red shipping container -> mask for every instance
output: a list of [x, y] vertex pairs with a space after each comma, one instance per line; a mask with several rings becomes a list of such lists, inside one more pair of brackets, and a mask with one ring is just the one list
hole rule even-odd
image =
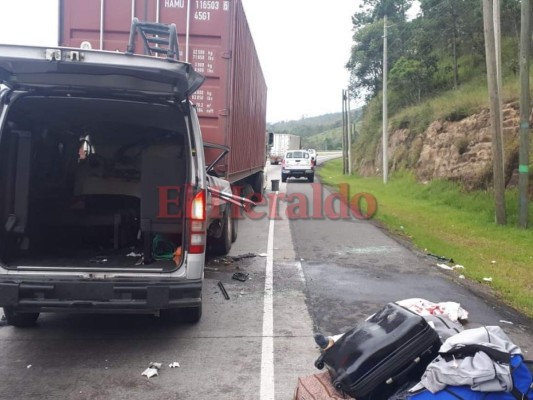
[[[196, 71], [206, 75], [206, 82], [190, 99], [197, 105], [204, 141], [228, 146], [231, 152], [216, 169], [233, 183], [246, 180], [257, 190], [257, 180], [262, 174], [266, 159], [266, 100], [267, 88], [242, 4], [240, 0], [60, 0], [60, 46], [89, 48], [125, 52], [127, 46], [132, 19], [135, 17], [142, 21], [173, 23], [177, 26], [180, 60], [192, 63]], [[143, 53], [143, 46], [137, 43], [136, 53]], [[208, 161], [215, 156], [214, 151], [207, 151]]]

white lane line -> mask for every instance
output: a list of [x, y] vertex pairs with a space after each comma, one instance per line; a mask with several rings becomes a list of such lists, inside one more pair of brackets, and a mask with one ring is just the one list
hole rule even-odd
[[[260, 395], [260, 400], [275, 400], [274, 379], [274, 359], [273, 302], [273, 261], [274, 239], [274, 224], [275, 220], [271, 218], [269, 224], [267, 248], [266, 269], [264, 297], [263, 326], [262, 339], [261, 372]], [[276, 202], [271, 202], [274, 207]]]

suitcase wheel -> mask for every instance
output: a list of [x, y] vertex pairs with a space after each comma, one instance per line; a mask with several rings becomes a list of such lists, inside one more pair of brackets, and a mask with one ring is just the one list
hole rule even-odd
[[316, 360], [314, 365], [317, 369], [322, 370], [324, 367], [324, 361], [320, 358]]

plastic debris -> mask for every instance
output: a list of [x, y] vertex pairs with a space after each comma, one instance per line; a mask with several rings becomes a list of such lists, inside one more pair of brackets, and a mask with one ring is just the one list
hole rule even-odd
[[248, 281], [249, 273], [237, 272], [232, 275], [232, 279], [237, 280], [243, 282], [245, 282], [247, 279]]
[[484, 276], [483, 281], [490, 282], [494, 281], [493, 280], [493, 278], [491, 277], [485, 277]]
[[231, 259], [234, 261], [240, 261], [241, 259], [248, 258], [252, 258], [256, 257], [256, 254], [252, 253], [247, 253], [245, 254], [244, 254], [236, 256], [231, 256]]
[[438, 267], [442, 269], [449, 270], [453, 270], [454, 268], [449, 266], [445, 264], [437, 264]]
[[161, 369], [162, 365], [162, 363], [152, 362], [148, 365], [150, 366], [140, 375], [150, 378], [158, 375], [158, 370]]
[[496, 264], [496, 260], [492, 260], [491, 262], [492, 264]]
[[158, 374], [158, 370], [155, 368], [148, 368], [140, 375], [145, 376], [148, 378], [152, 378], [151, 377], [159, 375]]
[[454, 263], [454, 260], [452, 258], [448, 258], [444, 256], [441, 256], [430, 253], [427, 253], [428, 256], [435, 258], [438, 260], [443, 262]]
[[30, 364], [28, 366], [27, 364], [27, 369], [29, 369], [33, 366]]
[[230, 297], [225, 288], [222, 282], [220, 281], [219, 280], [218, 285], [222, 293], [226, 300], [229, 300], [230, 298]]
[[133, 251], [129, 253], [125, 256], [128, 257], [141, 257], [144, 255], [141, 253], [137, 253]]
[[97, 256], [89, 260], [90, 263], [94, 263], [101, 264], [106, 263], [108, 260], [106, 256]]
[[514, 323], [510, 321], [502, 320], [501, 320], [498, 322], [512, 325], [514, 325]]
[[422, 316], [433, 315], [444, 315], [454, 322], [467, 320], [469, 314], [465, 309], [461, 307], [459, 303], [453, 302], [444, 302], [434, 303], [425, 299], [417, 298], [408, 299], [397, 301], [396, 303]]
[[181, 365], [177, 362], [172, 362], [174, 363], [169, 364], [169, 368], [179, 368], [180, 366]]
[[455, 269], [464, 269], [466, 268], [462, 265], [457, 264], [452, 268]]
[[457, 278], [461, 279], [465, 279], [465, 276], [463, 275], [459, 275], [459, 277]]
[[212, 272], [217, 271], [219, 270], [218, 268], [208, 267], [204, 267], [204, 270], [209, 271], [214, 271]]
[[258, 257], [267, 257], [267, 253], [260, 253], [256, 255], [260, 256]]

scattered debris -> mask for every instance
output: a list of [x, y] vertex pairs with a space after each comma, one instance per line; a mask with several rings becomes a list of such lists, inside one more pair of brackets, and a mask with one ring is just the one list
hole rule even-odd
[[29, 369], [33, 366], [30, 364], [28, 366], [27, 364], [27, 369]]
[[491, 262], [492, 264], [496, 264], [496, 260], [492, 260]]
[[468, 313], [465, 309], [461, 307], [459, 303], [453, 302], [444, 302], [434, 303], [425, 299], [417, 298], [412, 298], [395, 302], [398, 304], [422, 316], [433, 315], [444, 315], [454, 322], [461, 321], [466, 321], [468, 318]]
[[514, 323], [510, 321], [502, 320], [501, 320], [498, 322], [512, 325], [514, 325]]
[[483, 281], [490, 282], [494, 281], [493, 280], [493, 278], [491, 277], [487, 277], [483, 278]]
[[129, 253], [125, 256], [128, 257], [142, 257], [143, 255], [143, 253], [137, 253], [133, 251]]
[[150, 378], [158, 375], [158, 370], [161, 368], [162, 364], [162, 363], [151, 362], [149, 365], [149, 367], [140, 375]]
[[237, 272], [232, 275], [232, 279], [237, 280], [243, 282], [245, 282], [247, 279], [248, 281], [249, 273]]
[[437, 264], [438, 267], [442, 269], [449, 270], [453, 270], [454, 268], [449, 266], [445, 264], [439, 264], [441, 263]]
[[229, 300], [230, 298], [230, 297], [225, 288], [222, 282], [220, 281], [219, 280], [218, 285], [219, 287], [226, 300]]
[[260, 256], [258, 257], [267, 257], [267, 253], [260, 253], [256, 255]]
[[245, 254], [244, 254], [236, 256], [232, 256], [230, 257], [234, 260], [232, 261], [238, 261], [245, 258], [252, 258], [256, 257], [256, 254], [252, 253], [247, 253]]
[[181, 365], [177, 362], [172, 362], [174, 363], [169, 364], [169, 368], [179, 368], [180, 366]]
[[105, 256], [97, 256], [89, 260], [90, 263], [94, 263], [101, 264], [106, 263], [108, 260], [109, 259]]
[[219, 270], [218, 268], [208, 267], [204, 267], [204, 270], [209, 271], [214, 271], [212, 272], [217, 271]]
[[144, 256], [143, 256], [133, 265], [137, 266], [144, 265]]
[[459, 277], [457, 278], [461, 279], [465, 279], [465, 276], [463, 275], [459, 275]]
[[457, 264], [452, 268], [455, 269], [464, 269], [466, 268], [462, 265]]
[[224, 265], [228, 265], [233, 263], [235, 261], [230, 257], [220, 257], [222, 258], [217, 258], [212, 261], [215, 263], [223, 263]]
[[454, 263], [454, 260], [452, 258], [448, 258], [443, 256], [436, 255], [431, 253], [427, 253], [428, 256], [435, 258], [438, 260], [443, 262]]

